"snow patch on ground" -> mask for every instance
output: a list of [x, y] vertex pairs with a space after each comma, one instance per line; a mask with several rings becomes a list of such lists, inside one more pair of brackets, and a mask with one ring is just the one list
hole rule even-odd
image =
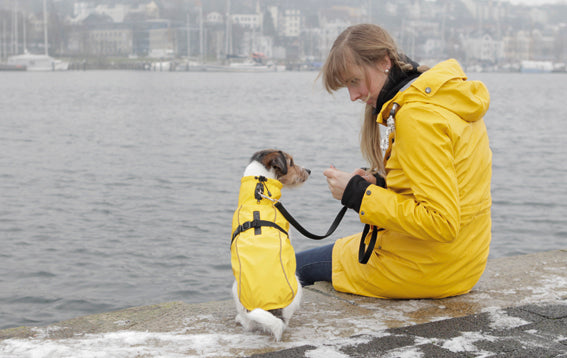
[[518, 317], [509, 316], [504, 310], [497, 308], [490, 308], [485, 310], [486, 313], [487, 311], [491, 320], [490, 327], [495, 330], [502, 329], [509, 329], [518, 327], [531, 323]]

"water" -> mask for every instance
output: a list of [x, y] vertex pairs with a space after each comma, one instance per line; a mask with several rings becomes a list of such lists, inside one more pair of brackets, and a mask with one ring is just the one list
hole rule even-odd
[[[297, 161], [313, 170], [312, 178], [302, 187], [282, 194], [285, 205], [312, 232], [324, 234], [341, 205], [330, 197], [322, 171], [331, 164], [347, 171], [365, 165], [359, 153], [358, 136], [362, 113], [361, 105], [351, 103], [345, 90], [332, 96], [323, 92], [314, 72], [266, 73], [258, 74], [210, 73], [94, 72], [0, 73], [0, 245], [0, 328], [24, 325], [40, 325], [97, 312], [175, 300], [194, 302], [229, 299], [232, 280], [229, 251], [232, 212], [236, 205], [240, 177], [250, 155], [259, 148], [276, 147], [292, 153]], [[566, 159], [565, 98], [567, 83], [565, 75], [474, 74], [470, 77], [483, 80], [491, 90], [492, 104], [486, 119], [494, 157], [492, 258], [565, 247], [567, 206]], [[351, 211], [331, 240], [362, 229], [356, 215]], [[294, 245], [297, 251], [322, 244], [292, 233]]]

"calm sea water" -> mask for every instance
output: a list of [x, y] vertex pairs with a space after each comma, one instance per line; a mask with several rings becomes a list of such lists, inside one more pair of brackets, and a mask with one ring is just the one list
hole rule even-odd
[[[344, 90], [332, 96], [323, 92], [314, 72], [264, 73], [260, 74], [214, 73], [94, 72], [0, 73], [0, 329], [21, 325], [41, 325], [86, 314], [175, 300], [194, 302], [228, 299], [232, 279], [229, 251], [232, 212], [236, 205], [240, 177], [250, 155], [258, 149], [275, 146], [293, 154], [297, 162], [313, 170], [312, 178], [302, 187], [282, 194], [285, 205], [309, 230], [323, 234], [341, 205], [330, 197], [322, 171], [331, 164], [348, 171], [363, 165], [357, 142], [363, 107], [350, 101]], [[565, 248], [567, 235], [567, 167], [565, 94], [567, 90], [567, 75], [472, 74], [470, 78], [483, 80], [491, 91], [492, 103], [486, 119], [494, 156], [492, 258]], [[348, 214], [333, 239], [362, 230], [354, 212]], [[295, 234], [292, 240], [297, 251], [322, 244]]]

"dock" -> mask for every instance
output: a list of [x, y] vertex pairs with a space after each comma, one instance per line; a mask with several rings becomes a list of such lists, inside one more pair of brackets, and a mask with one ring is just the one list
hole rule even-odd
[[567, 250], [556, 250], [519, 256], [490, 259], [483, 277], [470, 293], [460, 296], [434, 300], [386, 300], [358, 296], [337, 292], [326, 282], [305, 288], [302, 306], [292, 319], [280, 342], [263, 332], [247, 332], [234, 322], [235, 310], [232, 300], [196, 304], [169, 302], [80, 317], [43, 327], [22, 327], [0, 330], [0, 357], [297, 357], [324, 358], [362, 357], [567, 357]]

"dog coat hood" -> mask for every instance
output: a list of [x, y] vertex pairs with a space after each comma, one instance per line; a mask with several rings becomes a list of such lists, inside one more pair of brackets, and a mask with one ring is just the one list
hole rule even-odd
[[[256, 192], [259, 188], [264, 195], [276, 200], [280, 198], [282, 185], [279, 181], [260, 177], [248, 176], [242, 178], [240, 190], [238, 207], [233, 216], [232, 231], [235, 235], [231, 245], [231, 262], [234, 275], [237, 283], [238, 295], [240, 301], [247, 310], [258, 308], [270, 310], [286, 307], [291, 303], [297, 294], [298, 284], [295, 274], [296, 266], [295, 254], [288, 235], [289, 224], [274, 205], [271, 200], [257, 196]], [[272, 226], [264, 226], [238, 230], [244, 223], [259, 220], [273, 222], [286, 232]]]

